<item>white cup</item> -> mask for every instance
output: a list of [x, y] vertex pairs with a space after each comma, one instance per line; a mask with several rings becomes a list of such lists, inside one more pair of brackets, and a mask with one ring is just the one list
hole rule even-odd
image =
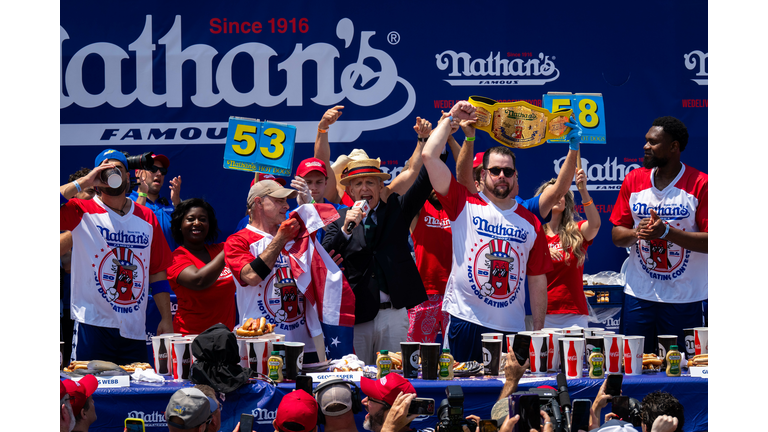
[[189, 380], [189, 375], [191, 370], [192, 360], [191, 347], [192, 341], [185, 337], [175, 337], [170, 339], [172, 348], [172, 368], [173, 378], [176, 380]]
[[500, 333], [484, 333], [482, 334], [481, 335], [481, 340], [486, 339], [496, 339], [500, 340], [503, 339], [504, 334]]
[[624, 340], [623, 353], [625, 374], [630, 375], [642, 375], [644, 339], [644, 336], [626, 336], [622, 339]]
[[549, 333], [537, 332], [531, 335], [531, 340], [529, 353], [530, 369], [533, 374], [541, 375], [546, 374], [548, 367], [548, 352], [549, 350], [548, 345]]
[[511, 352], [515, 335], [516, 334], [509, 334], [505, 336], [506, 342], [506, 352]]
[[583, 364], [585, 341], [583, 338], [562, 338], [563, 344], [565, 363], [565, 374], [567, 379], [579, 379], [583, 377]]
[[603, 335], [605, 350], [604, 354], [605, 358], [605, 373], [612, 374], [617, 374], [621, 373], [621, 362], [623, 358], [623, 335]]
[[708, 354], [708, 327], [694, 327], [695, 355], [704, 354]]
[[549, 334], [548, 342], [549, 340], [548, 349], [549, 347], [548, 358], [548, 371], [558, 371], [560, 367], [560, 348], [559, 339], [562, 337], [566, 337], [561, 334], [556, 332], [553, 332]]
[[268, 368], [267, 361], [270, 356], [271, 351], [269, 351], [269, 340], [261, 338], [253, 338], [246, 341], [247, 356], [248, 362], [248, 367], [249, 367], [256, 372], [268, 375]]

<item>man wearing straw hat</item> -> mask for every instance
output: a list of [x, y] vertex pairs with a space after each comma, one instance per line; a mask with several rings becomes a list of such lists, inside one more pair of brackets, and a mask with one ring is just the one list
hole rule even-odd
[[354, 201], [366, 200], [371, 209], [367, 214], [355, 207], [341, 210], [339, 219], [328, 226], [322, 246], [327, 250], [335, 250], [344, 258], [344, 273], [355, 294], [355, 314], [354, 345], [357, 356], [367, 364], [374, 364], [375, 352], [384, 349], [399, 351], [399, 343], [406, 340], [408, 324], [406, 308], [411, 308], [428, 299], [425, 289], [409, 250], [408, 237], [410, 223], [424, 204], [432, 188], [426, 170], [422, 168], [412, 186], [402, 195], [392, 193], [385, 199], [382, 195], [385, 180], [389, 179], [390, 175], [382, 172], [379, 159], [362, 159], [348, 163], [341, 177], [340, 181]]

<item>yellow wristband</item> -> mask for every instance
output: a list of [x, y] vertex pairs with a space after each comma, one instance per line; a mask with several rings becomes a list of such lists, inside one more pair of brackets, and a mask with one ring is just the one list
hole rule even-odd
[[465, 137], [465, 141], [475, 141], [476, 137]]
[[138, 196], [141, 197], [146, 197], [144, 198], [148, 197], [148, 194], [147, 193], [139, 192], [138, 191]]

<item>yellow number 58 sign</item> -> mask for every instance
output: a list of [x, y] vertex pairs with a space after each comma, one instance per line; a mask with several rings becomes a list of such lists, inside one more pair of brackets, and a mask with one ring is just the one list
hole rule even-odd
[[267, 173], [279, 176], [290, 176], [295, 143], [296, 127], [291, 125], [271, 122], [263, 122], [253, 119], [238, 117], [230, 117], [224, 155], [224, 168], [246, 171]]
[[[606, 126], [604, 105], [602, 95], [598, 93], [579, 93], [575, 94], [567, 93], [557, 93], [551, 92], [542, 96], [542, 106], [551, 112], [555, 112], [562, 109], [572, 109], [577, 122], [579, 123], [583, 130], [581, 142], [588, 144], [606, 144]], [[550, 139], [549, 142], [568, 142], [559, 138], [558, 140]]]

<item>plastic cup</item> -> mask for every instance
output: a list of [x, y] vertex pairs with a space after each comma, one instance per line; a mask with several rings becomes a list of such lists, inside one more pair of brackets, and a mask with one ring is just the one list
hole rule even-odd
[[304, 350], [305, 344], [301, 342], [284, 342], [286, 355], [285, 357], [286, 369], [285, 377], [291, 380], [295, 380], [297, 375], [301, 374], [303, 367]]
[[403, 370], [403, 377], [409, 379], [418, 379], [420, 351], [420, 343], [416, 342], [400, 342], [401, 349]]
[[513, 332], [510, 334], [505, 335], [506, 347], [506, 352], [511, 352], [512, 350], [513, 343], [516, 332]]
[[595, 336], [596, 332], [599, 332], [604, 331], [604, 328], [590, 327], [589, 328], [582, 329], [585, 336], [586, 337]]
[[283, 360], [283, 365], [281, 370], [284, 376], [285, 376], [286, 370], [286, 351], [284, 339], [281, 342], [275, 341], [272, 344], [272, 351], [278, 351], [279, 354]]
[[155, 372], [160, 375], [172, 375], [172, 360], [173, 356], [170, 338], [174, 336], [171, 334], [164, 334], [157, 336], [152, 336], [151, 339], [153, 347], [154, 361]]
[[625, 374], [630, 375], [642, 375], [644, 339], [644, 336], [624, 336], [624, 346], [623, 353]]
[[170, 339], [172, 348], [172, 373], [174, 380], [189, 380], [190, 369], [192, 362], [191, 347], [192, 341], [185, 337], [176, 337]]
[[685, 353], [687, 358], [690, 359], [696, 355], [695, 348], [695, 328], [688, 328], [684, 330], [684, 347]]
[[694, 331], [695, 355], [708, 354], [708, 327], [695, 327]]
[[270, 355], [269, 344], [269, 340], [261, 338], [255, 338], [251, 339], [248, 339], [246, 343], [248, 358], [248, 367], [258, 373], [268, 375], [269, 371], [268, 370], [267, 361]]
[[561, 350], [560, 348], [561, 346], [559, 342], [563, 335], [559, 333], [554, 332], [550, 333], [548, 339], [549, 343], [548, 350], [549, 348], [548, 357], [548, 371], [558, 371], [560, 367], [561, 363], [561, 355], [560, 357]]
[[439, 357], [441, 353], [441, 345], [437, 343], [422, 343], [419, 348], [421, 361], [422, 373], [422, 379], [427, 380], [437, 380], [438, 378]]
[[503, 333], [485, 333], [481, 334], [481, 340], [490, 339], [495, 339], [502, 340], [504, 337]]
[[672, 345], [678, 345], [677, 339], [677, 335], [657, 335], [658, 347], [658, 355], [662, 360], [662, 364], [661, 366], [662, 370], [666, 369], [666, 355]]
[[499, 375], [499, 370], [502, 347], [502, 339], [484, 339], [482, 342], [482, 347], [484, 371], [484, 375], [490, 375], [495, 376]]
[[623, 358], [623, 335], [603, 335], [604, 343], [605, 371], [606, 373], [615, 374], [621, 373], [621, 361]]
[[564, 367], [565, 374], [567, 379], [579, 379], [583, 377], [583, 364], [585, 340], [582, 338], [573, 338], [567, 337], [561, 339], [563, 346], [565, 362]]
[[542, 332], [538, 332], [531, 335], [531, 340], [529, 353], [530, 369], [533, 374], [539, 375], [546, 374], [548, 367], [548, 353], [549, 349], [548, 344], [549, 334]]

